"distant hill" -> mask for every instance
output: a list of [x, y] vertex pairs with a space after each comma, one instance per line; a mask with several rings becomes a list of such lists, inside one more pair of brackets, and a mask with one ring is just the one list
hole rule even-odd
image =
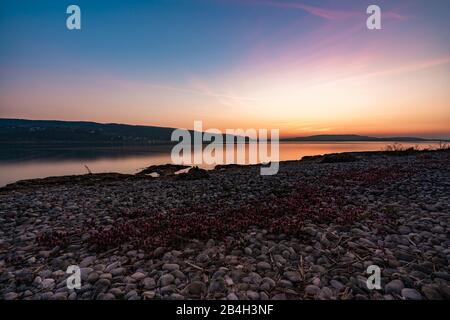
[[170, 128], [150, 126], [138, 126], [118, 124], [102, 124], [94, 122], [72, 121], [40, 120], [4, 119], [0, 119], [0, 142], [78, 142], [101, 143], [114, 143], [133, 142], [138, 144], [145, 143], [165, 143], [170, 141], [171, 134], [174, 129]]
[[[64, 143], [109, 144], [113, 145], [120, 144], [132, 145], [165, 144], [176, 143], [171, 140], [171, 135], [175, 128], [135, 125], [117, 124], [113, 123], [107, 124], [103, 124], [94, 122], [76, 121], [42, 120], [6, 119], [0, 117], [0, 143]], [[215, 136], [210, 133], [209, 136]]]
[[284, 141], [299, 141], [297, 142], [306, 141], [328, 141], [332, 142], [343, 141], [368, 141], [366, 142], [373, 141], [396, 141], [400, 142], [429, 141], [434, 141], [431, 139], [427, 139], [415, 137], [383, 137], [383, 138], [367, 136], [355, 135], [314, 135], [312, 136], [298, 137], [281, 139]]
[[[176, 143], [171, 141], [171, 135], [175, 128], [152, 126], [117, 124], [113, 123], [105, 124], [93, 122], [77, 121], [41, 120], [7, 119], [0, 117], [0, 143], [75, 143], [98, 144], [109, 144], [113, 145], [120, 144], [132, 145], [165, 144]], [[312, 136], [281, 139], [281, 141], [330, 141], [332, 142], [343, 141], [431, 141], [432, 140], [414, 137], [393, 137], [383, 138], [355, 135], [316, 135]]]

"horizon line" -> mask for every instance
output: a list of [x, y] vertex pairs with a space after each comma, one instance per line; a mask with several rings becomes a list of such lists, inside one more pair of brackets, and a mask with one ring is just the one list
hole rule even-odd
[[[291, 139], [297, 139], [322, 136], [322, 137], [331, 136], [354, 136], [376, 138], [380, 139], [399, 138], [414, 138], [432, 141], [449, 141], [450, 137], [439, 137], [427, 138], [413, 134], [405, 134], [400, 135], [382, 134], [381, 136], [375, 135], [356, 133], [340, 133], [336, 134], [330, 133], [324, 134], [316, 134], [300, 135], [290, 134], [284, 136], [280, 135], [280, 140]], [[44, 121], [67, 122], [71, 122], [92, 123], [104, 125], [120, 125], [140, 127], [155, 127], [169, 129], [184, 129], [194, 131], [192, 128], [174, 127], [162, 125], [156, 125], [136, 124], [113, 122], [102, 122], [90, 120], [72, 120], [50, 119], [43, 119], [21, 118], [14, 118], [0, 117], [0, 120], [9, 120], [32, 121]], [[231, 130], [246, 129], [242, 128], [227, 128]], [[255, 130], [266, 129], [266, 128], [259, 128]], [[203, 134], [205, 131], [202, 131]]]

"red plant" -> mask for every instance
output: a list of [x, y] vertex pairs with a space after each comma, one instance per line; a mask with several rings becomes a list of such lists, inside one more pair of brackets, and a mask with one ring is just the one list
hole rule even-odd
[[372, 168], [360, 171], [348, 171], [338, 172], [334, 174], [329, 176], [327, 180], [332, 184], [344, 184], [350, 182], [356, 183], [363, 186], [370, 186], [378, 184], [383, 182], [387, 182], [405, 177], [415, 173], [415, 169], [411, 168], [396, 166], [393, 166], [385, 168]]
[[346, 201], [343, 195], [337, 196], [329, 189], [323, 189], [307, 185], [300, 185], [291, 194], [275, 199], [263, 199], [246, 204], [236, 209], [224, 209], [220, 207], [208, 206], [188, 206], [172, 210], [166, 214], [154, 214], [149, 216], [115, 224], [107, 229], [101, 227], [91, 231], [90, 244], [103, 248], [120, 245], [124, 243], [131, 243], [144, 249], [151, 250], [161, 246], [176, 246], [191, 238], [207, 240], [211, 238], [222, 240], [228, 235], [246, 231], [251, 225], [266, 229], [273, 233], [282, 233], [295, 236], [300, 235], [305, 221], [310, 221], [319, 223], [332, 222], [347, 224], [361, 218], [364, 212], [363, 208], [346, 205]]
[[[408, 176], [415, 172], [413, 168], [406, 166], [402, 167], [392, 166], [385, 168], [372, 168], [361, 171], [342, 171], [314, 181], [314, 184], [300, 183], [288, 192], [275, 192], [281, 190], [274, 190], [270, 197], [257, 199], [235, 207], [226, 207], [233, 199], [219, 199], [215, 202], [188, 205], [159, 212], [156, 208], [150, 209], [140, 207], [122, 209], [116, 222], [106, 227], [92, 225], [88, 240], [89, 244], [100, 250], [127, 244], [150, 251], [158, 247], [176, 247], [190, 239], [205, 240], [209, 239], [224, 240], [227, 236], [246, 231], [251, 226], [256, 226], [271, 233], [300, 236], [304, 225], [307, 221], [319, 224], [326, 223], [351, 224], [369, 215], [364, 206], [353, 201], [352, 192], [365, 192], [361, 189], [355, 190], [355, 186], [363, 188]], [[39, 244], [64, 245], [69, 239], [68, 235], [58, 233], [43, 234], [38, 238]], [[341, 187], [337, 193], [336, 186]]]
[[37, 243], [41, 246], [50, 247], [60, 246], [61, 247], [67, 246], [70, 242], [70, 235], [68, 232], [64, 231], [53, 231], [49, 232], [46, 232], [38, 235], [36, 238]]

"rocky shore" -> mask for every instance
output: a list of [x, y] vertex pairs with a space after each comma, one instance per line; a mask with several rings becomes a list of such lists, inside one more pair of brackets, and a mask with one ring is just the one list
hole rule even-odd
[[[111, 174], [53, 178], [21, 182], [0, 189], [0, 299], [230, 299], [450, 299], [450, 152], [442, 151], [393, 156], [375, 153], [281, 162], [279, 174], [272, 176], [260, 176], [258, 166], [231, 166], [180, 178], [172, 175], [158, 177]], [[366, 268], [374, 264], [381, 268], [381, 290], [368, 290]], [[81, 290], [68, 289], [66, 268], [77, 264], [81, 269]]]

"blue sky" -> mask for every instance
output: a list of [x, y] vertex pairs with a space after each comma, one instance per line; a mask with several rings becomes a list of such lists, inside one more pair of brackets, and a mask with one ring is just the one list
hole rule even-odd
[[[353, 1], [198, 0], [150, 1], [8, 1], [2, 1], [0, 16], [0, 87], [1, 101], [0, 117], [50, 118], [180, 126], [188, 127], [195, 120], [204, 120], [216, 127], [237, 125], [241, 127], [270, 126], [295, 134], [322, 132], [387, 133], [437, 135], [448, 134], [445, 128], [450, 122], [450, 116], [444, 112], [449, 105], [446, 83], [449, 69], [447, 60], [450, 56], [450, 0]], [[365, 28], [366, 8], [371, 3], [379, 4], [383, 14], [383, 30], [371, 33]], [[82, 14], [82, 30], [72, 31], [65, 29], [66, 9], [69, 4], [79, 4]], [[421, 88], [421, 93], [400, 101], [393, 93], [408, 94], [408, 87]], [[373, 91], [379, 96], [381, 108], [377, 108], [367, 93]], [[407, 118], [407, 123], [394, 129], [394, 119]], [[435, 116], [423, 116], [431, 109]], [[311, 89], [311, 85], [320, 86], [320, 90]], [[377, 119], [378, 124], [369, 122], [370, 118]], [[357, 126], [351, 125], [356, 122], [365, 124]], [[349, 98], [349, 90], [356, 96]], [[377, 129], [381, 121], [384, 128]]]

